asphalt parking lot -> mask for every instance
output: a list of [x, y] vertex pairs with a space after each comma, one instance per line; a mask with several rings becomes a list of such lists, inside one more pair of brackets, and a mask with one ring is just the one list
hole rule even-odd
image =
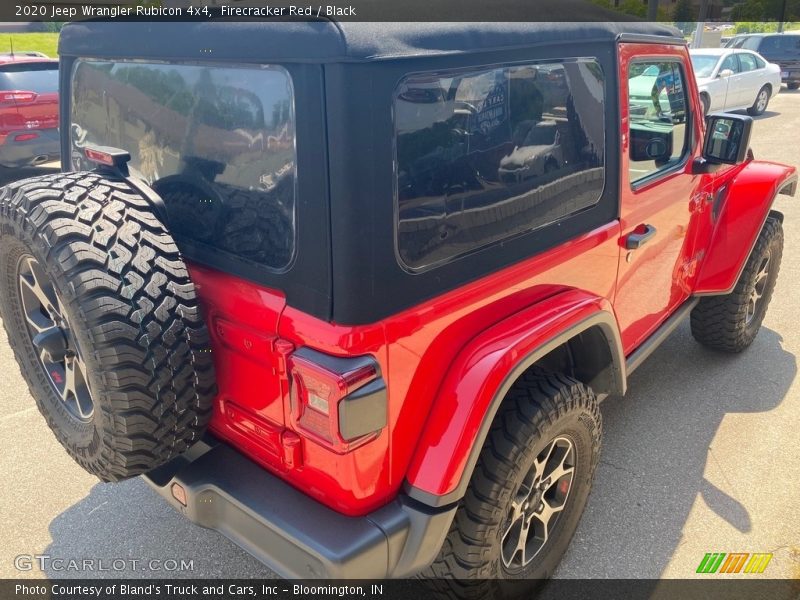
[[[605, 437], [602, 457], [589, 506], [557, 576], [575, 578], [680, 578], [692, 576], [705, 552], [769, 552], [775, 555], [763, 576], [800, 578], [800, 469], [796, 468], [800, 450], [800, 385], [797, 380], [797, 355], [800, 351], [800, 198], [779, 197], [776, 207], [785, 213], [786, 246], [778, 285], [761, 333], [749, 350], [739, 356], [718, 355], [695, 344], [685, 323], [631, 378], [628, 396], [604, 402]], [[0, 577], [93, 576], [271, 577], [270, 571], [219, 534], [194, 526], [171, 509], [139, 479], [113, 485], [100, 483], [73, 463], [51, 435], [27, 390], [4, 336], [0, 333], [0, 478]], [[800, 130], [800, 93], [784, 90], [756, 122], [752, 146], [757, 158], [800, 164], [797, 135]], [[132, 569], [76, 573], [34, 564], [25, 572], [15, 568], [15, 556], [39, 554], [68, 559], [92, 558], [158, 560], [162, 569]], [[166, 572], [170, 560], [192, 561], [192, 569]]]

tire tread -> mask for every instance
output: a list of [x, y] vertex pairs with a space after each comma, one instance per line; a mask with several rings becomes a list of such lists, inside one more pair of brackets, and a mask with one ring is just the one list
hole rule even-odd
[[[31, 380], [34, 375], [21, 370], [48, 424], [72, 457], [88, 471], [109, 482], [141, 474], [175, 457], [200, 438], [209, 420], [216, 387], [209, 338], [195, 290], [175, 242], [143, 197], [125, 182], [109, 179], [97, 173], [71, 173], [50, 175], [12, 183], [0, 191], [0, 235], [9, 235], [30, 245], [47, 259], [49, 272], [58, 272], [57, 287], [66, 287], [64, 298], [89, 336], [93, 360], [103, 368], [90, 376], [96, 408], [103, 412], [97, 444], [79, 448], [59, 425], [37, 394]], [[4, 324], [19, 364], [25, 365], [24, 353], [5, 319]]]

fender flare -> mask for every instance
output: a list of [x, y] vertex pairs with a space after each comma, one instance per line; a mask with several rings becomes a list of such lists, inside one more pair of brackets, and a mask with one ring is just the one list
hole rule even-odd
[[504, 320], [478, 335], [460, 351], [444, 378], [409, 468], [404, 485], [404, 492], [412, 498], [433, 507], [441, 507], [459, 501], [464, 495], [494, 418], [509, 389], [524, 371], [554, 349], [592, 328], [599, 328], [607, 344], [611, 359], [609, 375], [604, 381], [605, 394], [624, 394], [626, 387], [625, 359], [618, 324], [609, 301], [583, 291], [571, 289], [554, 295]]
[[769, 216], [777, 216], [782, 221], [782, 215], [771, 209], [778, 194], [794, 196], [797, 186], [797, 174], [794, 167], [761, 161], [751, 161], [729, 179], [720, 183], [716, 193], [714, 213], [718, 213], [715, 220], [707, 253], [702, 262], [694, 292], [695, 296], [729, 295], [735, 287], [751, 253], [760, 232]]

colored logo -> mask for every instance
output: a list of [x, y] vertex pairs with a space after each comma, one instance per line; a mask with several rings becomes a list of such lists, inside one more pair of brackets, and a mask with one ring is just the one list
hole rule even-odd
[[697, 573], [710, 574], [716, 573], [721, 574], [725, 573], [729, 574], [736, 573], [763, 573], [774, 555], [770, 553], [706, 553], [696, 570]]

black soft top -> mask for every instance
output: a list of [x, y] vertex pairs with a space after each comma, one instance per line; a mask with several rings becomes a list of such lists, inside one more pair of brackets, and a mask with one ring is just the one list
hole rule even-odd
[[315, 21], [260, 21], [238, 22], [214, 20], [203, 22], [113, 22], [95, 21], [70, 23], [62, 31], [59, 43], [59, 55], [84, 57], [198, 60], [232, 60], [242, 62], [359, 62], [447, 54], [459, 54], [526, 47], [575, 40], [612, 43], [621, 35], [646, 36], [672, 43], [684, 43], [678, 30], [662, 24], [608, 22], [588, 23], [381, 23]]

